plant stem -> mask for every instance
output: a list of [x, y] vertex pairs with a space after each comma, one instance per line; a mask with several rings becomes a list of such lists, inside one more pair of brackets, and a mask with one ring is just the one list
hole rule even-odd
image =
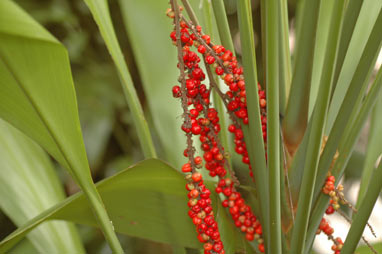
[[291, 253], [304, 253], [305, 241], [311, 208], [314, 189], [318, 167], [318, 163], [321, 145], [325, 124], [329, 102], [329, 97], [333, 80], [333, 76], [339, 41], [339, 36], [341, 29], [344, 6], [345, 0], [338, 0], [334, 5], [331, 21], [330, 35], [328, 40], [323, 69], [320, 82], [320, 87], [315, 109], [312, 116], [312, 129], [308, 144], [307, 155], [305, 162], [305, 168], [298, 202], [298, 206], [295, 227], [294, 225], [291, 242]]
[[267, 0], [265, 3], [265, 26], [266, 58], [266, 69], [267, 109], [267, 138], [269, 178], [269, 192], [270, 230], [269, 253], [282, 253], [281, 230], [280, 175], [280, 154], [279, 109], [279, 102], [278, 51], [279, 20], [278, 18], [279, 8], [282, 3], [278, 0]]
[[[269, 195], [267, 186], [268, 180], [268, 173], [266, 167], [264, 144], [261, 123], [258, 90], [256, 59], [255, 51], [254, 36], [252, 22], [251, 8], [249, 0], [237, 0], [240, 35], [242, 50], [242, 59], [246, 86], [247, 104], [249, 123], [249, 138], [246, 134], [246, 144], [250, 144], [249, 150], [250, 160], [255, 177], [255, 182], [258, 192], [261, 208], [261, 217], [264, 229], [265, 244], [269, 239]], [[244, 127], [243, 129], [244, 133], [246, 132]]]

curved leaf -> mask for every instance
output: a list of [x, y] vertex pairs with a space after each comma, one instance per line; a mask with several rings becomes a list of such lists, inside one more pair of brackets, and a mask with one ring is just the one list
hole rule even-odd
[[[149, 239], [159, 242], [194, 248], [202, 248], [196, 237], [195, 227], [188, 216], [187, 195], [184, 176], [160, 160], [150, 159], [139, 163], [97, 184], [97, 188], [114, 223], [115, 231], [129, 235]], [[97, 226], [96, 222], [91, 215], [91, 210], [82, 193], [77, 193], [64, 201], [40, 214], [10, 235], [0, 243], [0, 252], [5, 251], [19, 241], [30, 231], [38, 225], [47, 220], [59, 219], [92, 226]], [[227, 235], [222, 234], [223, 241], [229, 242], [232, 248], [228, 253], [244, 248], [250, 253], [251, 246], [246, 245], [242, 235], [228, 218], [224, 208], [217, 201], [217, 195], [211, 195], [215, 213], [219, 221], [219, 228]]]
[[[19, 226], [40, 213], [61, 201], [65, 198], [63, 190], [52, 165], [49, 158], [41, 148], [20, 132], [2, 120], [0, 122], [0, 208], [15, 224]], [[80, 238], [74, 226], [65, 222], [49, 222], [30, 234], [28, 237], [38, 252], [58, 253], [58, 251], [70, 253], [84, 253]]]
[[76, 99], [67, 52], [63, 46], [12, 1], [5, 0], [0, 2], [0, 118], [4, 119], [26, 134], [38, 143], [45, 149], [60, 163], [66, 168], [85, 192], [94, 209], [96, 217], [98, 218], [107, 239], [114, 250], [118, 250], [118, 241], [113, 231], [108, 216], [96, 191], [91, 177], [79, 122]]

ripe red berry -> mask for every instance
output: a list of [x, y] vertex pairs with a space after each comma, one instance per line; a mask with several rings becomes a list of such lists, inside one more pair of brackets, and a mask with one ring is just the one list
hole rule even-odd
[[196, 172], [192, 174], [192, 178], [194, 182], [198, 182], [202, 180], [202, 176], [201, 173], [197, 172]]
[[329, 215], [334, 213], [335, 211], [335, 210], [332, 205], [329, 205], [328, 208], [327, 208], [325, 213]]
[[202, 54], [204, 54], [206, 51], [206, 49], [204, 45], [200, 45], [198, 48], [198, 52]]
[[202, 37], [203, 41], [204, 39], [206, 43], [209, 44], [210, 44], [210, 36], [208, 35], [203, 35]]
[[199, 135], [201, 133], [202, 129], [198, 124], [194, 124], [193, 126], [192, 124], [191, 131], [194, 135]]
[[177, 85], [172, 88], [173, 97], [177, 98], [181, 97], [181, 90], [179, 86]]
[[215, 58], [212, 56], [210, 55], [205, 58], [205, 59], [208, 64], [211, 64], [215, 62]]
[[182, 168], [182, 172], [187, 173], [187, 172], [191, 172], [192, 170], [191, 164], [189, 163], [187, 163], [183, 165]]

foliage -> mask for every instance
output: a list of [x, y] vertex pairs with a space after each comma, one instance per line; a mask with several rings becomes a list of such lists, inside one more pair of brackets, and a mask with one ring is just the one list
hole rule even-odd
[[[183, 113], [178, 101], [172, 98], [171, 89], [178, 81], [177, 52], [169, 37], [174, 24], [164, 14], [170, 6], [165, 0], [122, 0], [118, 1], [96, 0], [75, 1], [43, 0], [1, 0], [0, 5], [0, 207], [0, 253], [53, 253], [57, 252], [84, 253], [200, 253], [202, 246], [196, 237], [194, 224], [188, 217], [186, 182], [180, 171], [187, 159], [182, 156], [187, 141], [182, 131]], [[204, 32], [210, 34], [213, 43], [224, 45], [234, 53], [244, 68], [249, 125], [242, 125], [255, 178], [253, 182], [235, 149], [227, 129], [230, 121], [215, 89], [212, 106], [218, 109], [222, 128], [220, 140], [231, 156], [228, 160], [241, 184], [238, 190], [252, 208], [263, 225], [266, 253], [310, 253], [317, 230], [331, 198], [322, 192], [329, 171], [338, 186], [339, 180], [360, 182], [359, 196], [352, 211], [341, 209], [353, 222], [341, 253], [368, 253], [365, 247], [356, 248], [381, 189], [382, 163], [377, 162], [381, 155], [382, 85], [382, 68], [374, 69], [382, 41], [382, 2], [371, 0], [338, 1], [322, 0], [307, 1], [247, 0], [230, 1], [217, 0], [183, 1], [185, 17], [195, 24], [199, 20]], [[249, 242], [235, 225], [228, 210], [221, 205], [222, 196], [214, 192], [217, 180], [202, 172], [206, 184], [211, 191], [212, 205], [226, 253], [258, 253], [256, 241]], [[267, 141], [264, 146], [258, 92], [258, 81], [267, 93]], [[225, 84], [216, 76], [209, 82], [216, 82], [221, 91], [226, 92]], [[294, 33], [296, 42], [290, 51], [289, 35]], [[370, 134], [361, 133], [366, 124]], [[190, 1], [194, 14], [187, 8]], [[71, 222], [85, 226], [75, 227]]]

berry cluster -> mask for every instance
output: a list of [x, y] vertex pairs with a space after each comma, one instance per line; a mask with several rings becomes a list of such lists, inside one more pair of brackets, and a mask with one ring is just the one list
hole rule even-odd
[[[211, 205], [210, 192], [203, 183], [202, 176], [200, 173], [195, 171], [192, 173], [192, 167], [189, 162], [182, 167], [182, 171], [191, 173], [186, 175], [187, 182], [186, 189], [189, 191], [188, 196], [189, 200], [188, 205], [190, 209], [188, 213], [193, 222], [197, 228], [198, 238], [200, 242], [204, 243], [205, 254], [211, 254], [213, 253], [224, 254], [223, 244], [220, 238], [220, 234], [218, 230], [218, 225], [214, 217], [213, 210]], [[198, 156], [194, 159], [197, 160]]]
[[[187, 109], [185, 113], [185, 121], [181, 128], [185, 133], [187, 137], [198, 136], [200, 141], [206, 168], [212, 177], [219, 177], [218, 185], [215, 189], [217, 193], [222, 193], [223, 200], [222, 205], [228, 208], [236, 226], [244, 232], [247, 240], [251, 241], [255, 239], [259, 242], [259, 250], [264, 253], [264, 246], [262, 236], [262, 226], [242, 197], [240, 193], [236, 191], [233, 180], [227, 176], [227, 171], [231, 171], [225, 157], [226, 155], [218, 137], [220, 130], [219, 118], [216, 109], [210, 107], [210, 91], [203, 82], [205, 78], [205, 74], [199, 66], [200, 59], [196, 53], [191, 50], [190, 46], [194, 45], [200, 54], [204, 54], [206, 64], [213, 64], [217, 61], [231, 62], [236, 64], [231, 66], [230, 71], [234, 71], [236, 79], [241, 82], [230, 82], [230, 89], [227, 93], [228, 98], [233, 99], [228, 104], [228, 109], [233, 112], [239, 118], [243, 119], [243, 123], [248, 123], [248, 119], [246, 105], [244, 81], [242, 75], [242, 68], [237, 67], [237, 62], [230, 51], [226, 51], [223, 46], [212, 46], [209, 35], [201, 35], [201, 27], [196, 27], [193, 32], [187, 23], [183, 20], [179, 22], [180, 38], [182, 49], [182, 64], [178, 63], [178, 67], [184, 66], [184, 87], [174, 86], [172, 90], [174, 98], [182, 98], [183, 107]], [[191, 209], [189, 214], [193, 219], [199, 234], [198, 238], [202, 242], [208, 239], [216, 242], [204, 244], [205, 253], [224, 253], [223, 248], [214, 249], [214, 245], [223, 247], [218, 231], [206, 222], [206, 216], [210, 206], [206, 206], [207, 211], [201, 205], [205, 205], [202, 197], [198, 199], [193, 198], [191, 192], [195, 192], [195, 186], [205, 188], [201, 181], [197, 184], [202, 175], [193, 168], [202, 168], [202, 158], [198, 156], [193, 159], [194, 150], [188, 146], [183, 153], [190, 161], [183, 165], [182, 171], [187, 174], [186, 178], [191, 182], [187, 185], [190, 199], [189, 205]], [[211, 46], [218, 52], [224, 54], [218, 57], [206, 53], [207, 48], [199, 43], [198, 39]], [[240, 147], [246, 151], [243, 133], [238, 124], [235, 133], [236, 139], [241, 140]], [[224, 74], [228, 64], [224, 66], [216, 66], [215, 70], [218, 75]], [[176, 29], [169, 34], [176, 46]], [[169, 17], [174, 18], [172, 10], [167, 12]], [[246, 160], [249, 165], [248, 153], [246, 153]], [[233, 108], [234, 102], [238, 104], [237, 108]], [[234, 178], [233, 173], [230, 174]]]
[[[240, 125], [237, 120], [241, 120], [243, 124], [248, 124], [248, 117], [246, 96], [245, 83], [243, 72], [243, 68], [239, 66], [236, 58], [231, 51], [226, 49], [221, 45], [215, 45], [212, 43], [209, 35], [203, 34], [200, 26], [195, 27], [189, 22], [183, 19], [180, 24], [182, 28], [183, 33], [181, 37], [186, 41], [188, 46], [194, 45], [199, 53], [203, 54], [204, 60], [205, 63], [213, 66], [217, 75], [221, 77], [221, 78], [228, 87], [228, 90], [224, 95], [216, 85], [215, 88], [222, 99], [230, 116], [234, 123], [227, 129], [234, 134], [235, 151], [242, 156], [242, 161], [249, 166], [251, 176], [253, 176], [247, 149], [244, 139], [244, 135]], [[261, 119], [264, 143], [266, 144], [267, 136], [266, 131], [267, 127], [266, 108], [266, 96], [259, 83], [258, 86], [258, 90]], [[174, 33], [170, 33], [170, 37], [175, 41]]]
[[334, 230], [325, 219], [326, 218], [322, 218], [319, 227], [317, 231], [317, 234], [319, 234], [322, 232], [324, 232], [328, 237], [328, 238], [332, 240], [333, 242], [332, 250], [334, 251], [334, 254], [340, 254], [343, 244], [343, 242], [341, 238], [340, 237], [334, 238], [333, 236]]
[[[224, 97], [227, 109], [234, 123], [227, 127], [229, 131], [234, 134], [235, 151], [242, 156], [242, 162], [248, 165], [250, 170], [250, 174], [253, 178], [253, 174], [251, 167], [243, 132], [236, 119], [241, 119], [243, 124], [248, 124], [248, 116], [246, 96], [245, 82], [243, 74], [243, 68], [239, 66], [236, 58], [231, 51], [226, 49], [221, 45], [214, 45], [211, 43], [208, 35], [203, 35], [197, 30], [198, 33], [196, 38], [201, 38], [204, 40], [196, 43], [197, 48], [199, 53], [203, 54], [206, 63], [213, 65], [216, 74], [222, 78], [228, 89]], [[258, 83], [258, 89], [259, 101], [261, 112], [261, 119], [264, 143], [266, 143], [267, 137], [266, 131], [267, 127], [266, 108], [266, 100], [265, 93]]]
[[325, 184], [322, 191], [331, 197], [329, 206], [328, 207], [326, 211], [326, 214], [332, 214], [340, 208], [340, 206], [338, 202], [339, 200], [339, 198], [337, 194], [337, 192], [338, 190], [339, 194], [343, 196], [342, 189], [343, 191], [343, 187], [340, 183], [337, 188], [338, 189], [336, 189], [334, 185], [335, 181], [335, 177], [331, 175], [329, 175], [326, 180]]
[[[195, 120], [195, 115], [199, 115], [199, 112], [203, 110], [203, 106], [200, 102], [209, 103], [209, 91], [207, 91], [206, 86], [200, 83], [205, 77], [203, 71], [199, 68], [198, 63], [200, 60], [194, 52], [189, 51], [190, 38], [188, 33], [185, 33], [184, 28], [179, 27], [179, 22], [178, 17], [175, 18], [174, 12], [170, 10], [166, 14], [175, 19], [175, 27], [172, 35], [175, 39], [175, 44], [178, 48], [178, 56], [179, 60], [178, 67], [180, 70], [180, 79], [181, 87], [175, 85], [172, 90], [174, 97], [181, 98], [182, 105], [184, 113], [184, 122], [181, 129], [186, 133], [187, 139], [187, 150], [188, 163], [183, 165], [182, 170], [186, 175], [188, 195], [189, 200], [188, 205], [190, 209], [188, 213], [196, 227], [199, 241], [204, 243], [204, 254], [224, 254], [225, 252], [223, 244], [221, 240], [217, 222], [214, 217], [213, 210], [211, 205], [210, 192], [203, 183], [202, 175], [197, 170], [202, 165], [202, 158], [198, 156], [194, 157], [195, 150], [192, 144], [192, 135], [197, 135], [201, 132], [202, 128]], [[189, 110], [190, 105], [194, 105], [194, 109]], [[175, 38], [180, 37], [180, 41]]]
[[[328, 207], [325, 212], [328, 216], [332, 214], [340, 208], [340, 205], [338, 204], [339, 198], [337, 197], [335, 185], [335, 178], [329, 171], [326, 181], [322, 190], [323, 193], [330, 196], [331, 198], [330, 203]], [[334, 233], [334, 230], [324, 218], [322, 218], [317, 234], [321, 234], [321, 231], [325, 233], [333, 242], [332, 250], [334, 251], [334, 254], [339, 254], [341, 250], [343, 245], [343, 240], [339, 237], [335, 238], [331, 235]], [[337, 187], [342, 191], [343, 189], [342, 184]]]

